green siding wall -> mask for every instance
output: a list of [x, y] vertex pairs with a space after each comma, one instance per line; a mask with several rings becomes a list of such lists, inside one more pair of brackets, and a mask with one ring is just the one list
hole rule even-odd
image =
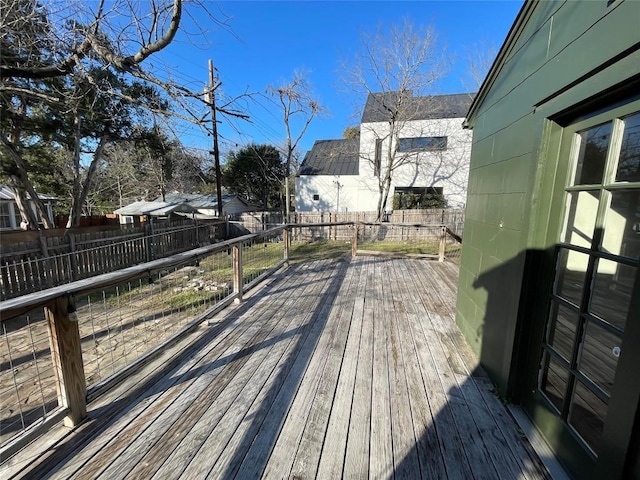
[[547, 199], [555, 187], [548, 183], [549, 174], [542, 170], [556, 168], [555, 159], [547, 158], [542, 142], [553, 140], [544, 136], [546, 119], [639, 73], [640, 63], [636, 49], [640, 41], [640, 1], [615, 1], [610, 6], [604, 1], [537, 2], [525, 24], [508, 45], [509, 50], [485, 96], [469, 122], [473, 130], [473, 139], [464, 243], [461, 263], [457, 309], [457, 323], [502, 393], [507, 395], [513, 366], [518, 313], [521, 307], [524, 259], [526, 250], [548, 248], [553, 242], [546, 234], [548, 225], [559, 223], [559, 212], [549, 212]]

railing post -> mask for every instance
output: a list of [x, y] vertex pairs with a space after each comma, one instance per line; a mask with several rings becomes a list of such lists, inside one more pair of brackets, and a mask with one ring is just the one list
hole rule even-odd
[[242, 243], [237, 244], [232, 247], [233, 257], [233, 265], [234, 273], [233, 284], [234, 288], [235, 302], [238, 303], [242, 302], [243, 296], [243, 269], [242, 256], [243, 248]]
[[153, 258], [153, 242], [152, 238], [153, 232], [150, 223], [146, 223], [144, 226], [144, 233], [145, 255], [145, 261], [150, 262]]
[[47, 240], [46, 236], [41, 232], [39, 232], [39, 238], [41, 250], [43, 257], [43, 268], [46, 273], [46, 285], [49, 289], [54, 286], [53, 277], [53, 268], [51, 263]]
[[75, 281], [79, 278], [80, 272], [78, 266], [77, 255], [76, 251], [77, 251], [75, 235], [74, 233], [69, 233], [69, 248], [70, 268], [70, 272], [71, 280]]
[[69, 295], [57, 298], [52, 304], [45, 307], [45, 315], [48, 323], [51, 353], [57, 387], [59, 405], [68, 409], [68, 414], [64, 421], [66, 426], [72, 427], [78, 424], [87, 416], [86, 405], [86, 383], [81, 348], [81, 344], [78, 323], [70, 318], [70, 313], [75, 313], [75, 308]]
[[289, 231], [287, 226], [283, 230], [284, 255], [284, 260], [288, 265], [289, 261], [289, 254], [290, 236]]
[[352, 238], [352, 257], [356, 257], [357, 247], [357, 243], [359, 226], [358, 224], [354, 224], [354, 230]]
[[444, 262], [445, 258], [446, 235], [446, 226], [442, 226], [441, 229], [441, 233], [439, 249], [439, 262]]

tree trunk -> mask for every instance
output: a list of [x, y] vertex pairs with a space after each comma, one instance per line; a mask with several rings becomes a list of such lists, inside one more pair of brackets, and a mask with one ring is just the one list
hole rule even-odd
[[74, 176], [73, 195], [69, 218], [66, 227], [69, 228], [80, 225], [80, 220], [82, 216], [82, 208], [88, 195], [90, 188], [92, 179], [98, 164], [102, 157], [103, 152], [108, 140], [108, 135], [104, 134], [100, 139], [100, 142], [94, 154], [82, 184], [79, 168], [79, 147], [77, 147], [77, 152], [73, 155], [77, 155], [76, 163], [77, 161], [76, 171]]

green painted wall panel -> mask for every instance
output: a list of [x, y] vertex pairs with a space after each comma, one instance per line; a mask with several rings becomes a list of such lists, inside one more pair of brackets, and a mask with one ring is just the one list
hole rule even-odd
[[475, 158], [475, 162], [471, 167], [472, 169], [479, 168], [483, 166], [495, 163], [493, 152], [493, 138], [489, 137], [482, 139], [478, 139], [474, 132], [474, 142], [472, 145], [472, 151]]
[[527, 153], [520, 156], [506, 160], [503, 166], [503, 178], [502, 191], [510, 193], [522, 193], [531, 191], [532, 185], [532, 177], [535, 173], [536, 169], [536, 163], [533, 159], [534, 155]]
[[[607, 8], [606, 1], [598, 2], [539, 2], [510, 52], [507, 60], [470, 122], [473, 127], [473, 139], [464, 248], [474, 250], [470, 256], [463, 252], [461, 268], [477, 279], [489, 276], [493, 272], [500, 272], [501, 282], [489, 283], [497, 298], [516, 298], [515, 303], [490, 319], [491, 325], [485, 325], [487, 305], [478, 282], [460, 284], [459, 305], [464, 304], [465, 313], [457, 318], [463, 332], [470, 334], [469, 342], [480, 349], [481, 360], [496, 382], [504, 387], [510, 374], [520, 285], [522, 285], [524, 252], [531, 246], [526, 241], [537, 237], [530, 230], [532, 206], [546, 203], [538, 197], [547, 193], [535, 186], [541, 162], [544, 119], [561, 109], [572, 105], [566, 101], [580, 101], [624, 79], [623, 64], [631, 76], [634, 67], [626, 64], [624, 59], [602, 72], [557, 96], [565, 103], [554, 100], [536, 109], [536, 104], [560, 91], [584, 74], [595, 69], [640, 41], [640, 2], [616, 2]], [[475, 336], [478, 329], [488, 332], [490, 338], [479, 341]], [[470, 315], [468, 302], [475, 306], [476, 312]], [[576, 91], [580, 91], [580, 98], [572, 97]]]
[[[524, 335], [522, 348], [517, 337], [520, 328], [536, 337], [543, 335], [542, 323], [535, 323], [546, 311], [546, 303], [538, 300], [537, 287], [550, 288], [541, 278], [525, 271], [525, 257], [534, 262], [544, 254], [545, 260], [539, 263], [551, 270], [552, 247], [559, 235], [562, 202], [550, 201], [564, 186], [567, 154], [559, 158], [558, 152], [563, 133], [562, 122], [568, 122], [566, 112], [618, 85], [640, 76], [640, 1], [617, 0], [608, 6], [606, 0], [585, 2], [528, 2], [523, 11], [528, 12], [529, 5], [536, 5], [516, 38], [510, 40], [506, 57], [468, 122], [473, 128], [473, 137], [464, 243], [460, 271], [457, 323], [501, 393], [505, 395], [513, 388], [533, 388], [513, 380], [521, 376], [525, 365], [532, 370], [524, 377], [535, 383], [539, 350], [527, 343]], [[565, 433], [547, 430], [548, 439], [561, 456], [567, 454]], [[519, 316], [525, 319], [527, 309], [538, 312], [527, 327], [518, 325]], [[585, 466], [583, 474], [588, 479], [591, 471]], [[538, 424], [550, 423], [541, 417]]]
[[[550, 22], [545, 23], [504, 67], [479, 110], [479, 135], [476, 141], [486, 138], [516, 121], [523, 116], [533, 112], [533, 106], [551, 94], [585, 74], [597, 68], [611, 58], [628, 49], [640, 41], [640, 18], [638, 1], [616, 2], [606, 9], [606, 2], [598, 2], [566, 2], [556, 13], [553, 29]], [[547, 48], [551, 48], [549, 29], [562, 31], [553, 43], [553, 50], [556, 54], [547, 58]]]
[[[524, 226], [526, 211], [526, 199], [525, 194], [520, 192], [514, 193], [506, 193], [498, 196], [498, 200], [501, 205], [499, 224], [500, 227], [505, 230], [515, 230], [516, 232], [520, 232]], [[506, 239], [502, 237], [501, 242], [508, 244], [510, 242]]]

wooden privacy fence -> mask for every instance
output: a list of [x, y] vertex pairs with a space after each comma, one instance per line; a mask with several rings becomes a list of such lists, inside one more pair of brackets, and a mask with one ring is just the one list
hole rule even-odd
[[291, 241], [301, 244], [307, 244], [317, 242], [350, 243], [352, 255], [362, 254], [389, 255], [405, 255], [436, 259], [442, 262], [446, 260], [459, 263], [462, 244], [462, 238], [445, 225], [436, 224], [432, 225], [403, 223], [371, 222], [339, 222], [337, 223], [301, 223], [288, 225]]
[[[253, 233], [286, 223], [295, 224], [312, 224], [354, 222], [375, 223], [377, 212], [297, 212], [290, 214], [290, 222], [285, 222], [284, 215], [279, 212], [248, 212], [229, 216], [230, 237]], [[465, 209], [442, 208], [438, 209], [423, 209], [401, 210], [394, 211], [388, 215], [383, 223], [435, 225], [445, 225], [458, 236], [462, 236], [465, 216]]]
[[5, 300], [62, 284], [110, 272], [212, 243], [223, 235], [225, 223], [198, 223], [176, 223], [156, 225], [148, 224], [142, 227], [119, 229], [88, 233], [69, 233], [58, 236], [46, 236], [42, 233], [36, 240], [2, 245], [0, 251], [0, 299]]

